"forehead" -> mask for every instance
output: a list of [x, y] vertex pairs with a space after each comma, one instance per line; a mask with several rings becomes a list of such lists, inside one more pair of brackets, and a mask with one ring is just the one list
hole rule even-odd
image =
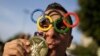
[[[50, 10], [45, 11], [45, 14], [47, 14], [48, 16], [51, 16], [52, 19], [53, 19], [53, 21], [57, 20], [59, 18], [64, 15], [64, 12], [60, 10], [56, 10], [57, 12], [56, 13], [54, 9], [50, 9]], [[51, 12], [52, 10], [53, 12]], [[57, 12], [59, 12], [58, 14]], [[59, 13], [61, 13], [59, 14]], [[50, 12], [51, 12], [51, 13]], [[50, 13], [50, 14], [49, 13]], [[49, 14], [49, 15], [48, 14]], [[61, 14], [61, 15], [60, 15]]]

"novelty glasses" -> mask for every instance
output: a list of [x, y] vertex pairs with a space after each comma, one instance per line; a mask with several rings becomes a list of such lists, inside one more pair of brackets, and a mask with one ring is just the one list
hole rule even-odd
[[[47, 31], [53, 27], [54, 27], [55, 31], [59, 32], [60, 33], [64, 33], [68, 32], [70, 28], [73, 28], [78, 25], [79, 21], [79, 18], [76, 13], [68, 12], [63, 15], [58, 11], [57, 10], [53, 10], [51, 11], [47, 14], [44, 14], [46, 13], [42, 10], [40, 9], [36, 9], [32, 12], [31, 17], [32, 22], [36, 23], [39, 30], [46, 31]], [[42, 13], [42, 17], [41, 15], [36, 21], [33, 16], [34, 16], [35, 12], [37, 12], [38, 11]], [[73, 24], [69, 21], [71, 20], [70, 15], [74, 16], [75, 18], [75, 22]], [[60, 15], [60, 18], [56, 19], [58, 20], [53, 21], [54, 18], [51, 17], [55, 15]], [[58, 14], [53, 14], [50, 16], [49, 16], [52, 12], [56, 12]]]

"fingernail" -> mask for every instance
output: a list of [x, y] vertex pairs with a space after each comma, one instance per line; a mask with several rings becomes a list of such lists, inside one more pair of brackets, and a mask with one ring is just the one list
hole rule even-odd
[[29, 43], [27, 40], [26, 45], [30, 45], [30, 41]]

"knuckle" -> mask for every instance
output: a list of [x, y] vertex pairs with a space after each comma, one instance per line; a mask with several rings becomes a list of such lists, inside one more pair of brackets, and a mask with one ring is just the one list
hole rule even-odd
[[10, 44], [9, 43], [8, 41], [6, 44], [5, 42], [5, 46]]
[[15, 40], [10, 41], [13, 43], [17, 43], [18, 42], [17, 39]]
[[7, 42], [6, 44], [5, 42], [4, 48], [8, 47], [9, 46], [9, 42]]
[[14, 44], [16, 45], [14, 46], [18, 48], [19, 45], [18, 44]]
[[19, 53], [18, 50], [15, 50], [15, 54], [18, 54]]

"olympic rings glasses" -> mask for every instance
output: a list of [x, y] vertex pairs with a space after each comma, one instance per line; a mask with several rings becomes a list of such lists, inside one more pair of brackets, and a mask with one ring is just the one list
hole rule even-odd
[[[51, 16], [45, 15], [44, 11], [40, 9], [37, 9], [34, 11], [33, 12], [31, 15], [31, 20], [35, 23], [37, 23], [37, 25], [38, 29], [44, 31], [48, 31], [50, 28], [54, 27], [54, 28], [57, 32], [62, 33], [68, 32], [69, 29], [74, 27], [78, 25], [79, 21], [79, 19], [77, 15], [77, 14], [69, 12], [63, 15], [61, 15], [61, 13], [55, 10], [54, 10], [47, 14], [49, 14], [53, 12], [57, 12], [61, 17], [57, 19], [57, 20], [53, 22], [53, 18], [52, 20]], [[33, 16], [35, 12], [37, 12], [38, 11], [42, 12], [43, 16], [41, 16], [36, 20], [38, 21], [34, 20], [34, 18], [32, 18], [32, 16]], [[70, 16], [71, 15], [75, 16], [76, 21], [71, 25], [67, 17]], [[53, 15], [52, 14], [52, 16], [53, 16]]]
[[68, 31], [70, 29], [65, 25], [64, 24], [62, 18], [60, 18], [53, 22], [52, 18], [51, 17], [46, 15], [44, 19], [42, 17], [44, 16], [39, 17], [37, 21], [37, 25], [38, 29], [43, 31], [47, 31], [51, 28], [54, 27], [55, 30], [60, 33], [64, 33]]

